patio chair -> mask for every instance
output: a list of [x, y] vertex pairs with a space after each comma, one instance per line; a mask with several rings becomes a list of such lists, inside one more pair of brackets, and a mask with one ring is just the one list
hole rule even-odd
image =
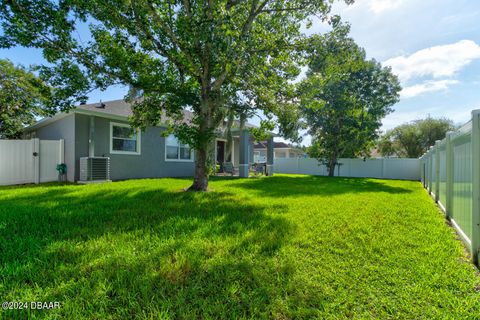
[[265, 164], [261, 163], [255, 163], [252, 165], [253, 173], [256, 175], [260, 174], [263, 175], [265, 174]]
[[238, 173], [238, 172], [237, 168], [234, 167], [232, 162], [226, 162], [224, 163], [223, 164], [223, 172], [228, 173], [229, 173], [233, 176]]

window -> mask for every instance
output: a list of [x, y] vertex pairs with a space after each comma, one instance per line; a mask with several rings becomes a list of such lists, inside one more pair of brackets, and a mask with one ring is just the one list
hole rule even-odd
[[284, 151], [276, 151], [275, 153], [275, 157], [278, 158], [286, 158], [286, 152]]
[[110, 122], [110, 153], [117, 154], [133, 154], [140, 155], [140, 146], [141, 136], [140, 132], [131, 128], [128, 124], [114, 123]]
[[170, 135], [165, 139], [166, 143], [165, 152], [165, 157], [166, 161], [193, 161], [193, 151], [189, 146], [178, 141], [178, 139], [174, 135]]

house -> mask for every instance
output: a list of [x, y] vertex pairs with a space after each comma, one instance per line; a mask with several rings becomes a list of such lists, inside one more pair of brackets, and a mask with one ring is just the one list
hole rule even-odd
[[[294, 158], [305, 157], [305, 153], [303, 150], [294, 147], [284, 142], [274, 142], [274, 158]], [[268, 146], [266, 142], [259, 142], [254, 145], [254, 162], [266, 162]]]
[[[42, 120], [24, 130], [24, 138], [37, 138], [45, 140], [53, 140], [64, 139], [65, 147], [65, 163], [67, 167], [67, 180], [74, 182], [80, 180], [80, 159], [86, 157], [108, 157], [110, 164], [110, 180], [118, 180], [137, 178], [148, 178], [193, 176], [194, 168], [195, 150], [181, 143], [172, 135], [165, 137], [160, 134], [166, 130], [166, 126], [161, 124], [154, 127], [149, 127], [144, 131], [138, 131], [131, 128], [128, 122], [128, 117], [132, 115], [131, 105], [123, 100], [115, 100], [101, 103], [79, 105], [67, 113], [63, 112]], [[232, 163], [239, 168], [240, 177], [248, 177], [250, 165], [253, 161], [253, 146], [254, 142], [247, 129], [240, 132], [238, 127], [232, 128], [233, 142]], [[215, 141], [214, 156], [217, 161], [221, 163], [226, 161], [226, 138], [220, 131]], [[273, 174], [273, 147], [267, 172]], [[192, 113], [184, 110], [184, 120], [192, 119]], [[273, 137], [270, 144], [273, 146]]]

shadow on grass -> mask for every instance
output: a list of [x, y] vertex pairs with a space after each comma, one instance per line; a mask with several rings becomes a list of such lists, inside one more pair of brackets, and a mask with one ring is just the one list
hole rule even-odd
[[[45, 186], [36, 196], [26, 194], [4, 199], [0, 204], [0, 250], [1, 296], [6, 300], [18, 301], [33, 297], [38, 301], [60, 301], [69, 305], [59, 310], [57, 315], [68, 317], [77, 316], [99, 318], [107, 314], [115, 314], [117, 318], [134, 318], [142, 314], [153, 314], [160, 317], [163, 311], [178, 317], [246, 316], [259, 312], [258, 306], [268, 306], [268, 301], [282, 293], [271, 286], [278, 277], [288, 282], [289, 266], [272, 266], [270, 262], [296, 228], [283, 217], [265, 214], [267, 206], [253, 205], [228, 192], [192, 193], [170, 191], [162, 189], [120, 188], [97, 188]], [[248, 301], [257, 301], [256, 306], [250, 306]]]
[[391, 186], [379, 180], [360, 178], [349, 178], [333, 177], [313, 176], [309, 175], [301, 176], [286, 176], [282, 175], [256, 179], [243, 180], [242, 183], [235, 184], [236, 187], [256, 192], [261, 196], [276, 197], [291, 197], [305, 195], [324, 195], [331, 196], [336, 195], [375, 192], [384, 192], [394, 194], [411, 193], [412, 190], [405, 188]]

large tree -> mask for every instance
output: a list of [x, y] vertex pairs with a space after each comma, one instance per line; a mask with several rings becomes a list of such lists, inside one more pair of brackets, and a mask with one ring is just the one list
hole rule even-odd
[[435, 119], [429, 116], [425, 119], [418, 120], [400, 125], [389, 131], [381, 137], [378, 146], [380, 153], [385, 156], [394, 154], [400, 157], [417, 158], [427, 151], [429, 147], [434, 145], [436, 141], [445, 138], [447, 132], [455, 129], [454, 125], [451, 120], [444, 118]]
[[376, 60], [367, 60], [365, 51], [356, 44], [353, 39], [349, 37], [349, 26], [337, 20], [333, 25], [333, 30], [325, 35], [312, 37], [311, 48], [309, 52], [309, 67], [306, 79], [300, 84], [300, 94], [303, 114], [313, 140], [312, 145], [309, 149], [309, 154], [317, 159], [328, 167], [329, 175], [333, 176], [339, 157], [353, 157], [361, 155], [367, 155], [369, 150], [378, 137], [378, 130], [381, 125], [381, 120], [389, 113], [393, 111], [392, 107], [399, 99], [400, 86], [397, 77], [393, 75], [390, 69], [383, 67]]
[[[128, 99], [133, 102], [133, 125], [142, 128], [157, 123], [166, 115], [175, 120], [170, 123], [171, 130], [183, 141], [196, 148], [195, 173], [192, 190], [206, 190], [208, 185], [208, 167], [209, 147], [218, 128], [228, 115], [229, 103], [237, 95], [268, 116], [284, 117], [277, 102], [292, 79], [298, 75], [298, 57], [295, 53], [303, 37], [301, 30], [311, 16], [325, 18], [333, 0], [198, 0], [126, 0], [122, 1], [88, 0], [13, 0], [1, 2], [0, 13], [3, 32], [0, 38], [0, 46], [6, 48], [18, 45], [43, 49], [44, 56], [54, 68], [45, 68], [43, 74], [75, 97], [84, 98], [84, 93], [94, 88], [105, 88], [114, 83], [120, 83], [132, 87]], [[183, 121], [183, 108], [192, 109], [194, 116], [191, 122]], [[349, 4], [354, 0], [343, 0]]]
[[51, 100], [52, 96], [52, 90], [49, 86], [30, 71], [21, 66], [16, 66], [8, 60], [0, 59], [0, 139], [13, 139], [20, 138], [24, 127], [31, 124], [35, 121], [36, 117], [52, 115], [55, 111]]

